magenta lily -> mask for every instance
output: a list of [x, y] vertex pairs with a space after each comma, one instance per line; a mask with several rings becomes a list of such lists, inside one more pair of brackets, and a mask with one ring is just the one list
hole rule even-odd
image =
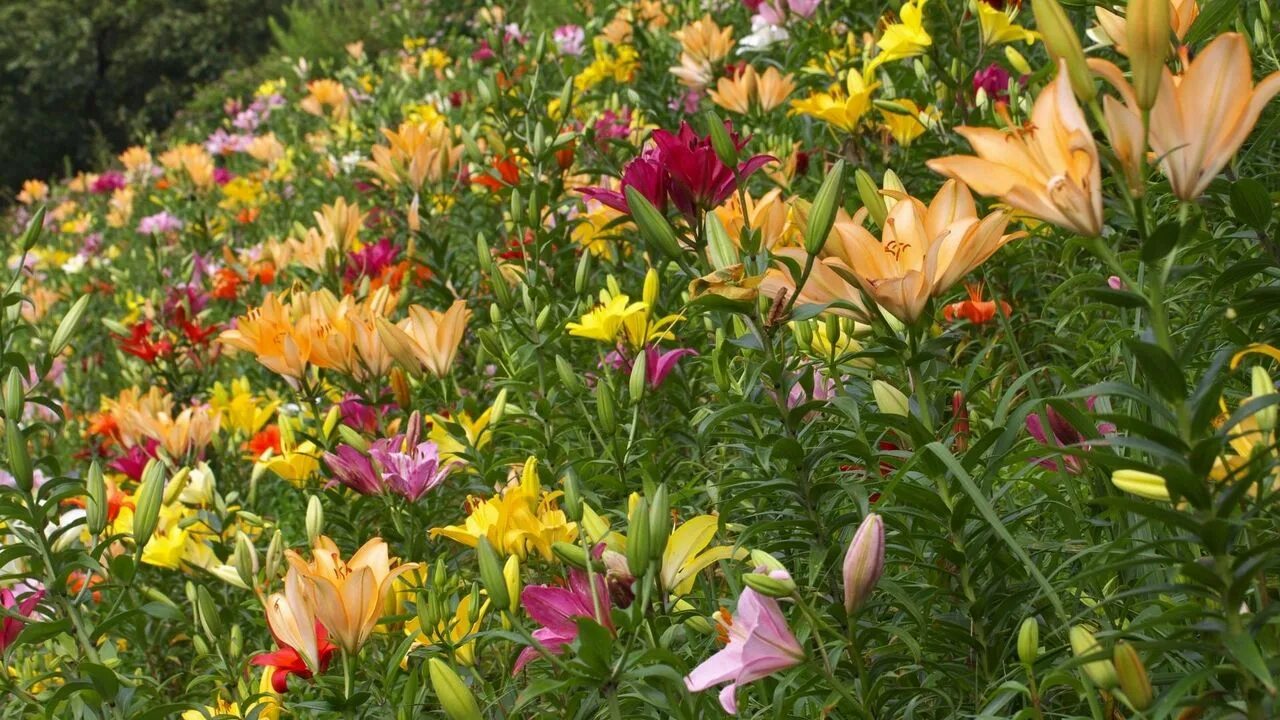
[[366, 454], [347, 444], [339, 445], [334, 452], [324, 454], [325, 461], [340, 483], [362, 494], [376, 494], [388, 491], [399, 494], [414, 503], [429, 491], [439, 486], [455, 467], [457, 463], [442, 463], [438, 446], [433, 441], [418, 442], [421, 432], [421, 416], [416, 412], [411, 415], [406, 432], [375, 441]]
[[[610, 612], [610, 594], [603, 577], [595, 576], [595, 601], [592, 596], [591, 586], [585, 573], [574, 568], [570, 574], [567, 587], [539, 585], [525, 587], [521, 595], [521, 604], [532, 619], [543, 626], [531, 634], [552, 655], [561, 655], [565, 646], [577, 638], [579, 630], [575, 619], [580, 618], [592, 619], [612, 632], [613, 628]], [[526, 647], [518, 656], [513, 673], [517, 673], [527, 664], [541, 655], [536, 647]], [[595, 606], [596, 599], [600, 604], [600, 615], [596, 614]]]
[[[652, 136], [652, 145], [624, 168], [619, 191], [596, 187], [582, 189], [583, 194], [621, 212], [631, 213], [624, 194], [627, 187], [633, 187], [662, 212], [670, 200], [690, 221], [695, 221], [701, 213], [719, 206], [733, 194], [741, 183], [767, 163], [777, 161], [773, 156], [761, 154], [750, 157], [739, 165], [735, 171], [720, 160], [713, 147], [709, 136], [699, 136], [687, 122], [683, 122], [676, 134], [666, 130], [656, 130]], [[725, 126], [736, 149], [740, 151], [747, 143], [726, 122]]]
[[[1029, 434], [1040, 443], [1052, 447], [1077, 447], [1088, 448], [1085, 435], [1051, 406], [1046, 406], [1043, 411], [1048, 423], [1048, 432], [1046, 432], [1039, 413], [1029, 414], [1026, 418], [1026, 428]], [[1063, 459], [1064, 468], [1071, 474], [1079, 474], [1083, 469], [1082, 459], [1068, 454]], [[1116, 429], [1115, 425], [1108, 423], [1098, 423], [1096, 427], [1098, 433], [1105, 435], [1114, 433]], [[1038, 463], [1047, 468], [1055, 470], [1059, 467], [1055, 461], [1042, 457]], [[1093, 411], [1096, 398], [1089, 398], [1086, 403], [1088, 410]]]
[[[5, 612], [0, 621], [0, 652], [4, 651], [15, 642], [23, 627], [31, 617], [45, 593], [43, 589], [27, 593], [21, 600], [17, 599], [10, 589], [0, 589], [0, 604]], [[10, 615], [15, 613], [17, 617]]]
[[[728, 683], [719, 694], [720, 703], [727, 713], [737, 714], [736, 691], [738, 687], [797, 665], [804, 659], [804, 651], [789, 628], [777, 601], [758, 593], [750, 588], [745, 588], [739, 598], [736, 614], [727, 629], [729, 639], [727, 646], [694, 669], [685, 679], [687, 690], [697, 693], [719, 683]], [[776, 570], [768, 574], [778, 579], [790, 579], [785, 570]]]

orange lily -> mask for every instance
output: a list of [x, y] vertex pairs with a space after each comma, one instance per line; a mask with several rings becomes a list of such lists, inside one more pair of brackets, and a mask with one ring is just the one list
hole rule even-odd
[[386, 543], [380, 538], [374, 538], [365, 543], [349, 560], [344, 562], [335, 543], [326, 536], [316, 538], [310, 563], [293, 551], [285, 553], [292, 572], [299, 576], [305, 588], [308, 605], [344, 651], [351, 654], [356, 653], [372, 633], [383, 613], [384, 601], [396, 578], [418, 566], [414, 562], [393, 567]]

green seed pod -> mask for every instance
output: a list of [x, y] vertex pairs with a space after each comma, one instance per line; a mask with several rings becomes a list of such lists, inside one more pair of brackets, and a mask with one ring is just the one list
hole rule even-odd
[[1022, 623], [1019, 629], [1017, 644], [1017, 652], [1020, 662], [1029, 665], [1033, 665], [1038, 657], [1039, 645], [1039, 625], [1037, 619], [1033, 617], [1027, 617]]
[[652, 558], [652, 550], [650, 540], [650, 529], [649, 506], [648, 500], [642, 497], [636, 503], [629, 518], [626, 555], [630, 572], [636, 577], [643, 577], [648, 569]]
[[324, 524], [324, 508], [318, 495], [311, 495], [308, 500], [308, 504], [305, 517], [305, 526], [308, 538], [309, 544], [314, 547], [318, 538], [323, 534]]
[[1135, 710], [1142, 711], [1150, 707], [1153, 700], [1153, 689], [1146, 668], [1135, 650], [1129, 643], [1121, 641], [1116, 644], [1113, 653], [1113, 662], [1121, 691]]
[[510, 606], [510, 597], [508, 596], [506, 583], [502, 571], [502, 563], [487, 537], [479, 537], [476, 547], [480, 576], [494, 609], [498, 611], [507, 610]]
[[807, 253], [816, 256], [822, 249], [830, 232], [842, 201], [843, 179], [845, 165], [843, 159], [837, 161], [823, 182], [813, 202], [808, 218], [804, 234], [804, 246]]
[[453, 669], [438, 658], [433, 657], [428, 660], [429, 674], [432, 686], [441, 704], [441, 708], [450, 720], [482, 720], [482, 715], [474, 695]]
[[86, 524], [90, 534], [96, 537], [103, 533], [108, 523], [108, 506], [106, 485], [104, 475], [98, 462], [94, 461], [90, 466], [86, 478]]

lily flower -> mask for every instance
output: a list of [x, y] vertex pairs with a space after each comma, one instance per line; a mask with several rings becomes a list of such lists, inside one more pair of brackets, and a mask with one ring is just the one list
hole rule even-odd
[[1101, 169], [1096, 145], [1083, 113], [1072, 91], [1064, 61], [1055, 79], [1041, 91], [1033, 106], [1031, 122], [1028, 126], [1001, 130], [962, 126], [955, 129], [973, 145], [976, 156], [954, 155], [926, 161], [929, 168], [945, 176], [960, 180], [980, 194], [997, 197], [1013, 208], [1082, 235], [1093, 236], [1102, 230]]
[[1034, 43], [1039, 37], [1036, 32], [1028, 30], [1013, 22], [1013, 18], [1006, 10], [995, 7], [982, 0], [978, 0], [974, 4], [978, 17], [981, 38], [983, 46], [990, 46], [1021, 41], [1030, 44]]
[[844, 90], [835, 85], [829, 92], [812, 93], [808, 98], [792, 101], [791, 105], [793, 112], [808, 115], [846, 132], [853, 132], [872, 105], [872, 94], [881, 86], [879, 82], [867, 82], [862, 72], [852, 69], [848, 71]]
[[[949, 322], [964, 318], [974, 325], [982, 325], [994, 319], [997, 313], [997, 306], [995, 300], [982, 300], [982, 283], [967, 283], [966, 288], [968, 295], [967, 300], [949, 304], [944, 307], [943, 312], [944, 319]], [[999, 305], [1006, 316], [1011, 314], [1012, 308], [1008, 303], [1002, 300]]]
[[[776, 600], [758, 593], [750, 588], [745, 588], [739, 598], [736, 612], [726, 630], [728, 639], [726, 647], [698, 666], [685, 679], [685, 685], [690, 692], [698, 692], [721, 683], [728, 683], [719, 694], [720, 703], [727, 713], [737, 714], [736, 691], [738, 687], [797, 665], [804, 660], [804, 651], [789, 628], [785, 618]], [[781, 580], [790, 579], [785, 570], [777, 570], [769, 573], [770, 577]]]
[[[1127, 56], [1127, 18], [1098, 5], [1094, 10], [1098, 25], [1090, 34], [1104, 44], [1111, 44], [1118, 53]], [[1200, 11], [1197, 0], [1169, 0], [1171, 29], [1180, 43], [1198, 16]]]
[[[1159, 93], [1150, 114], [1148, 141], [1162, 173], [1168, 178], [1175, 196], [1187, 202], [1199, 197], [1233, 157], [1256, 124], [1264, 107], [1280, 92], [1280, 72], [1273, 72], [1254, 87], [1252, 62], [1245, 37], [1236, 33], [1225, 33], [1212, 40], [1177, 76], [1165, 67]], [[1141, 114], [1133, 89], [1117, 66], [1102, 59], [1089, 59], [1090, 68], [1109, 82], [1120, 94], [1123, 104], [1108, 96], [1103, 98], [1104, 109], [1112, 135], [1113, 147], [1133, 182], [1142, 180], [1133, 176], [1143, 148]]]
[[887, 311], [906, 323], [914, 322], [920, 315], [928, 299], [944, 292], [1007, 243], [1021, 237], [1025, 233], [1004, 233], [1011, 216], [1001, 210], [979, 218], [972, 195], [963, 183], [952, 180], [944, 184], [927, 207], [918, 199], [906, 195], [895, 202], [884, 224], [881, 239], [876, 239], [860, 222], [867, 215], [864, 207], [851, 223], [838, 223], [824, 250], [823, 263], [843, 276], [851, 276]]
[[445, 312], [430, 310], [418, 305], [409, 306], [408, 317], [394, 325], [382, 317], [378, 317], [378, 334], [389, 351], [410, 369], [423, 368], [438, 378], [448, 374], [454, 362], [471, 314], [464, 301], [460, 299], [454, 301]]
[[328, 641], [326, 629], [317, 621], [300, 574], [291, 568], [286, 574], [284, 592], [274, 593], [266, 599], [265, 607], [268, 626], [280, 649], [274, 652], [257, 654], [252, 658], [251, 664], [270, 668], [272, 688], [278, 693], [286, 692], [288, 675], [296, 675], [304, 679], [310, 679], [314, 673], [325, 671], [337, 647]]
[[321, 536], [316, 539], [311, 560], [307, 561], [294, 551], [287, 551], [286, 556], [292, 570], [300, 576], [308, 603], [319, 620], [334, 637], [345, 652], [355, 654], [366, 641], [382, 616], [385, 598], [396, 578], [418, 566], [414, 563], [401, 564], [393, 568], [386, 543], [380, 538], [374, 538], [365, 543], [348, 561], [344, 561], [336, 544], [329, 537]]
[[[542, 585], [526, 586], [521, 593], [520, 602], [532, 619], [543, 626], [531, 634], [552, 655], [560, 655], [566, 646], [577, 638], [579, 629], [576, 618], [589, 618], [612, 632], [613, 627], [610, 615], [610, 595], [603, 576], [594, 576], [594, 589], [583, 571], [572, 569], [566, 587]], [[541, 655], [536, 647], [526, 647], [518, 657], [512, 674], [518, 673], [527, 664]]]
[[0, 605], [6, 611], [0, 619], [0, 654], [14, 643], [28, 619], [32, 617], [45, 593], [43, 589], [28, 593], [20, 599], [8, 588], [2, 588], [0, 592]]
[[923, 26], [923, 10], [928, 0], [907, 0], [899, 10], [900, 22], [890, 23], [884, 27], [883, 33], [875, 45], [882, 51], [873, 59], [868, 71], [886, 62], [922, 55], [932, 43], [932, 39]]
[[746, 549], [725, 545], [708, 548], [718, 530], [719, 518], [713, 515], [701, 515], [689, 519], [674, 530], [669, 537], [663, 553], [659, 577], [663, 590], [678, 596], [687, 595], [692, 589], [698, 573], [715, 563], [726, 559], [747, 557]]

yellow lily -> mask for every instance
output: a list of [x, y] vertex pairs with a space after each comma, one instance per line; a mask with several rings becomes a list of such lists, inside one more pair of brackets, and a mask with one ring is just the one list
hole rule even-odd
[[697, 574], [718, 561], [729, 559], [740, 559], [748, 555], [745, 549], [728, 546], [708, 547], [717, 532], [719, 521], [718, 517], [711, 515], [702, 515], [691, 518], [683, 523], [672, 532], [663, 553], [660, 574], [661, 585], [666, 592], [679, 596], [686, 595], [692, 590]]
[[1005, 11], [988, 4], [982, 0], [975, 0], [974, 4], [978, 18], [981, 38], [983, 46], [991, 46], [1022, 41], [1028, 44], [1034, 43], [1039, 37], [1037, 33], [1029, 30], [1013, 22], [1013, 18]]
[[[475, 662], [475, 641], [473, 636], [480, 631], [483, 619], [487, 613], [490, 603], [488, 599], [484, 600], [476, 614], [475, 622], [471, 622], [471, 594], [465, 594], [460, 598], [452, 617], [442, 618], [436, 627], [428, 632], [423, 631], [418, 617], [411, 618], [405, 625], [406, 635], [415, 638], [408, 651], [421, 647], [433, 647], [441, 644], [452, 649], [454, 662], [471, 667]], [[405, 668], [408, 654], [401, 664]]]
[[855, 70], [851, 70], [847, 73], [845, 92], [834, 86], [830, 92], [816, 92], [803, 99], [791, 101], [793, 112], [811, 116], [839, 129], [851, 132], [855, 130], [863, 116], [871, 109], [873, 92], [880, 86], [879, 82], [867, 83], [863, 74]]
[[873, 60], [868, 70], [872, 70], [884, 63], [916, 56], [924, 53], [932, 43], [932, 39], [923, 26], [923, 10], [928, 0], [907, 0], [899, 10], [900, 22], [888, 24], [876, 44], [881, 51]]

